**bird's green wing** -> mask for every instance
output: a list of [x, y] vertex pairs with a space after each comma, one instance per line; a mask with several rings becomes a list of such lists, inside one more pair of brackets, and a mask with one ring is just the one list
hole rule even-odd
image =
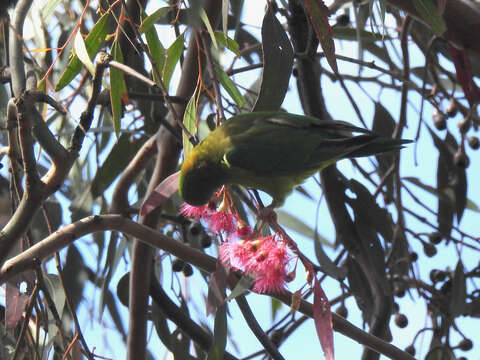
[[[262, 113], [249, 123], [248, 128], [243, 128], [241, 132], [229, 131], [228, 135], [231, 139], [231, 145], [227, 150], [224, 157], [225, 163], [231, 167], [249, 171], [259, 176], [273, 177], [298, 174], [322, 168], [338, 160], [351, 152], [359, 149], [376, 138], [367, 130], [355, 127], [343, 122], [323, 121], [314, 118], [283, 113]], [[245, 125], [246, 121], [252, 119], [252, 113], [249, 117], [243, 116], [234, 117], [231, 130], [239, 127], [235, 122], [244, 121], [240, 124]], [[351, 136], [351, 132], [361, 132], [369, 134], [355, 137]]]

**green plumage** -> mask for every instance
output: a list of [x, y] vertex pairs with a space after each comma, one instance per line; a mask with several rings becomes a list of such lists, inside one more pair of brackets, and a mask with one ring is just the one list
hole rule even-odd
[[[379, 136], [367, 130], [338, 121], [323, 121], [312, 117], [296, 115], [282, 112], [258, 112], [242, 114], [233, 117], [214, 130], [198, 145], [190, 153], [182, 165], [179, 183], [179, 193], [187, 203], [197, 206], [207, 203], [218, 188], [225, 184], [235, 184], [263, 190], [273, 197], [273, 206], [280, 206], [293, 188], [318, 171], [344, 158], [366, 156], [399, 149], [411, 140], [393, 139]], [[351, 133], [361, 133], [356, 137]]]

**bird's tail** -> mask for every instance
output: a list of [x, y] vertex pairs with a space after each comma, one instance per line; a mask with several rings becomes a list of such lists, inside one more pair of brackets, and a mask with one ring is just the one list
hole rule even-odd
[[406, 144], [413, 142], [412, 140], [402, 139], [396, 139], [384, 137], [379, 136], [374, 139], [358, 149], [348, 154], [347, 157], [362, 157], [401, 149]]

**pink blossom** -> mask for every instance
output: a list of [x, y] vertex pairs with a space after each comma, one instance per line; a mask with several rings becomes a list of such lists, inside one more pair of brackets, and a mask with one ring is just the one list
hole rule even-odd
[[234, 234], [235, 237], [240, 238], [245, 238], [251, 235], [252, 234], [252, 230], [250, 226], [244, 223], [243, 221], [239, 220], [237, 226], [237, 228]]
[[273, 268], [268, 269], [268, 271], [264, 273], [259, 274], [255, 279], [254, 283], [253, 290], [259, 293], [272, 292], [285, 292], [285, 286], [288, 281], [288, 279], [285, 267], [278, 266]]
[[233, 268], [243, 270], [250, 260], [256, 249], [252, 242], [248, 240], [241, 240], [239, 241], [234, 240], [223, 242], [220, 246], [219, 255], [221, 262]]
[[188, 217], [198, 219], [208, 217], [209, 211], [210, 213], [209, 204], [205, 205], [197, 207], [198, 206], [193, 206], [186, 203], [183, 203], [181, 208], [180, 210], [180, 214], [186, 217]]
[[266, 292], [279, 292], [284, 291], [286, 283], [290, 281], [290, 275], [287, 271], [287, 266], [292, 257], [288, 252], [286, 244], [282, 241], [278, 241], [275, 234], [267, 237], [252, 240], [230, 241], [222, 244], [220, 248], [220, 260], [224, 263], [230, 266], [244, 271], [250, 274], [256, 275], [253, 290], [261, 293]]
[[228, 234], [234, 233], [236, 229], [236, 219], [234, 214], [227, 212], [221, 211], [217, 211], [209, 214], [208, 218], [210, 231], [215, 232], [213, 233], [223, 231]]

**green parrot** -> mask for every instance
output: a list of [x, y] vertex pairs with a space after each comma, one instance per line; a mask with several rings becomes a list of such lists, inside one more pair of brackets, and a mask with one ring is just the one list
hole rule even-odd
[[[280, 207], [293, 188], [318, 171], [344, 158], [360, 157], [399, 149], [410, 140], [381, 137], [368, 130], [353, 126], [345, 122], [320, 120], [313, 117], [297, 115], [283, 112], [253, 112], [234, 116], [210, 133], [201, 143], [194, 147], [182, 164], [179, 181], [179, 192], [187, 204], [198, 206], [206, 204], [211, 198], [215, 191], [225, 184], [236, 184], [261, 190], [269, 194], [273, 199], [271, 207]], [[355, 132], [362, 134], [357, 136], [351, 134]]]

